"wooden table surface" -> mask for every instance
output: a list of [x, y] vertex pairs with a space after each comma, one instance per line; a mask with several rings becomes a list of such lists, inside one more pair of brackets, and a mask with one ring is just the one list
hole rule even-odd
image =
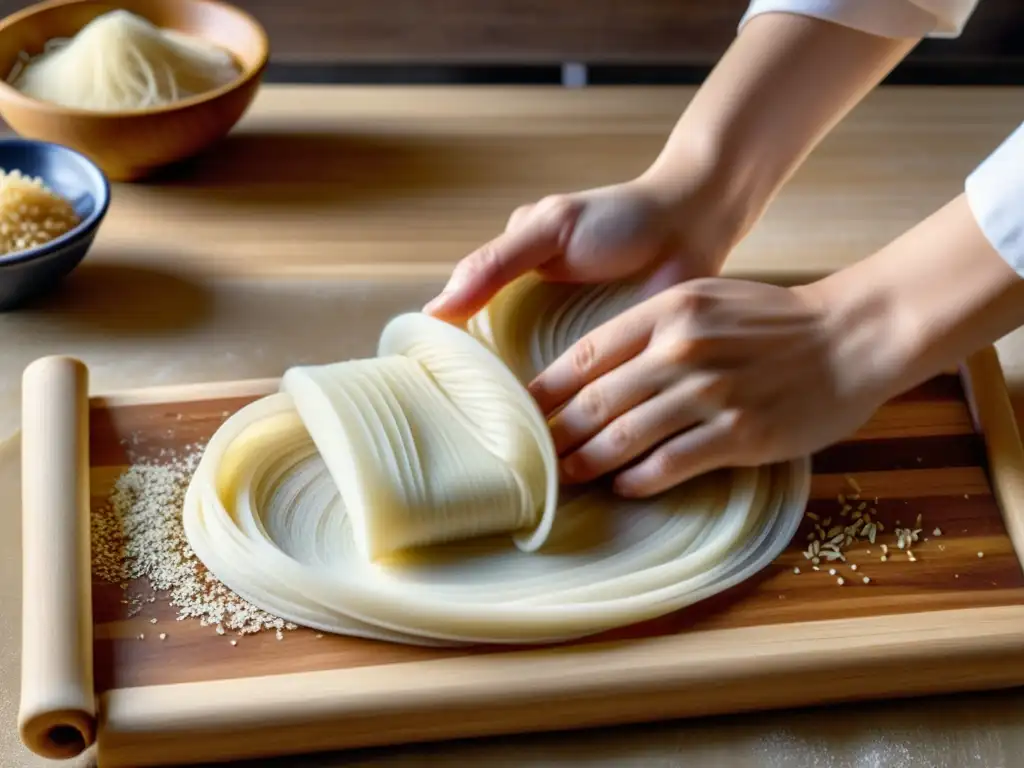
[[[342, 354], [371, 354], [381, 324], [395, 312], [418, 307], [443, 281], [455, 259], [499, 230], [514, 206], [548, 193], [617, 181], [641, 170], [654, 155], [691, 92], [687, 89], [447, 89], [267, 87], [236, 134], [190, 167], [148, 184], [120, 188], [91, 256], [58, 293], [34, 309], [0, 316], [0, 746], [0, 767], [44, 765], [21, 749], [15, 729], [20, 636], [20, 538], [17, 439], [20, 373], [31, 359], [50, 353], [74, 353], [91, 366], [93, 391], [204, 380], [276, 376], [289, 364], [330, 361]], [[1024, 692], [847, 707], [840, 710], [759, 715], [615, 730], [418, 747], [277, 763], [282, 766], [461, 766], [479, 762], [497, 766], [759, 766], [775, 768], [1018, 766], [1024, 757]], [[840, 267], [872, 251], [961, 190], [963, 178], [1024, 116], [1024, 92], [1012, 89], [892, 89], [876, 92], [830, 136], [794, 179], [729, 264], [730, 273], [809, 274]], [[1024, 402], [1024, 333], [999, 345], [1020, 415]]]

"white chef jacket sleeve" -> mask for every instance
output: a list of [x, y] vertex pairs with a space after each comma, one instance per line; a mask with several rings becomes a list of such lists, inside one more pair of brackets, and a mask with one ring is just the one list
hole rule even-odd
[[753, 0], [741, 20], [740, 29], [753, 17], [768, 12], [785, 12], [814, 17], [884, 37], [901, 38], [958, 37], [975, 9], [978, 0]]
[[989, 242], [1018, 274], [1024, 277], [1024, 125], [1021, 125], [967, 177], [965, 188], [967, 201], [979, 225]]

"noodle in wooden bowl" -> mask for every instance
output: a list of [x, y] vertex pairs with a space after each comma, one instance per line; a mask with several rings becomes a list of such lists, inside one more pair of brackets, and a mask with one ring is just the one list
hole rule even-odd
[[96, 0], [47, 0], [0, 20], [0, 115], [18, 135], [69, 146], [93, 160], [112, 181], [136, 181], [166, 166], [194, 156], [225, 136], [245, 113], [257, 92], [270, 49], [265, 31], [248, 13], [218, 0], [121, 0], [114, 5]]

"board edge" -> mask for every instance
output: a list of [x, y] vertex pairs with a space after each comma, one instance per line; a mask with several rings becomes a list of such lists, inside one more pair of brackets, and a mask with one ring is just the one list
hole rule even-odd
[[89, 400], [90, 409], [126, 407], [167, 403], [181, 403], [247, 397], [259, 397], [275, 393], [278, 389], [281, 379], [277, 377], [218, 381], [148, 387], [118, 390], [92, 395]]
[[961, 369], [961, 375], [968, 403], [978, 431], [984, 441], [987, 459], [989, 482], [1018, 560], [1024, 569], [1024, 446], [1002, 367], [995, 346], [988, 346], [970, 356]]
[[[1024, 606], [1002, 606], [715, 630], [621, 642], [247, 678], [114, 689], [102, 694], [98, 738], [100, 762], [108, 768], [292, 755], [285, 746], [299, 729], [310, 752], [513, 733], [588, 727], [861, 700], [1012, 687], [1024, 684]], [[600, 706], [612, 696], [616, 707]]]

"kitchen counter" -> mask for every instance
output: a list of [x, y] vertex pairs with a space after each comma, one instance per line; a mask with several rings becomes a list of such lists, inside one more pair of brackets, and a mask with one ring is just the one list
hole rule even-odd
[[[110, 214], [89, 258], [55, 294], [32, 309], [0, 316], [0, 605], [0, 766], [43, 766], [20, 746], [15, 728], [20, 644], [20, 541], [17, 438], [21, 371], [33, 358], [58, 352], [79, 356], [90, 366], [93, 392], [140, 386], [279, 375], [286, 366], [371, 354], [384, 321], [396, 312], [418, 308], [442, 284], [455, 260], [500, 230], [512, 208], [548, 193], [615, 182], [638, 172], [653, 158], [690, 94], [691, 89], [373, 88], [267, 86], [233, 136], [199, 160], [145, 184], [116, 187]], [[282, 766], [398, 766], [487, 764], [497, 766], [761, 766], [769, 768], [908, 766], [1017, 766], [1024, 755], [1024, 691], [887, 704], [852, 704], [828, 711], [766, 714], [623, 729], [407, 748], [273, 763]], [[1020, 120], [1021, 93], [1007, 88], [933, 89], [892, 88], [874, 93], [823, 143], [729, 262], [728, 273], [791, 277], [831, 271], [869, 253], [961, 191], [963, 178]], [[1024, 406], [1024, 332], [1003, 340], [998, 347], [1020, 415]]]

